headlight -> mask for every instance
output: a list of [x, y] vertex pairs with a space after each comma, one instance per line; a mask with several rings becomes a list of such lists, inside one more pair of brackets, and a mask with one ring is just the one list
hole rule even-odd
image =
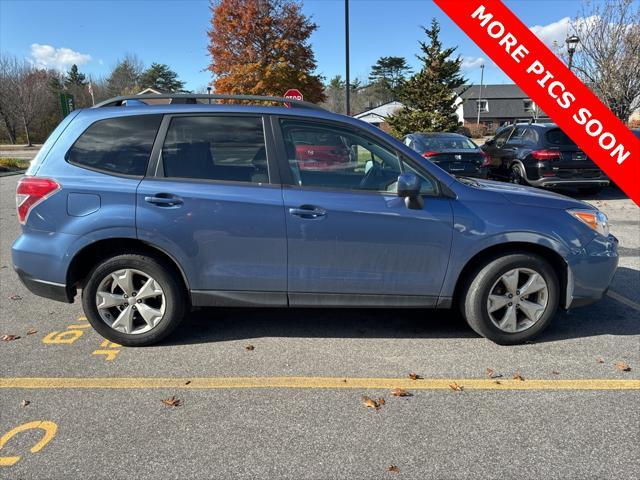
[[609, 235], [609, 225], [607, 216], [599, 210], [591, 210], [587, 209], [583, 210], [579, 209], [568, 210], [568, 213], [605, 237]]

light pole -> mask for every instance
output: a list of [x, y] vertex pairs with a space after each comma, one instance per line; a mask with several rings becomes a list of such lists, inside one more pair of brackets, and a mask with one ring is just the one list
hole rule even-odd
[[483, 80], [484, 68], [484, 64], [480, 65], [481, 71], [481, 75], [479, 93], [478, 101], [477, 116], [477, 124], [480, 124], [481, 104], [482, 96]]
[[[211, 92], [212, 88], [209, 84], [206, 88], [207, 90], [207, 94], [210, 95], [211, 95]], [[208, 101], [209, 104], [211, 104], [211, 98], [209, 98]]]
[[351, 115], [350, 114], [350, 85], [349, 52], [349, 0], [345, 0], [345, 55], [346, 67], [345, 71], [346, 81], [345, 89], [346, 87], [345, 96], [345, 111], [347, 116]]
[[565, 40], [567, 45], [567, 49], [569, 56], [568, 67], [570, 71], [572, 68], [573, 60], [573, 56], [576, 50], [577, 45], [580, 41], [579, 37], [575, 35], [571, 35], [573, 36], [570, 36]]

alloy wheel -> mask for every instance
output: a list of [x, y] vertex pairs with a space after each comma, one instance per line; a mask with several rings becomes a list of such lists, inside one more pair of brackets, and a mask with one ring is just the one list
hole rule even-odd
[[101, 281], [97, 289], [95, 298], [96, 306], [101, 319], [110, 327], [118, 332], [135, 335], [145, 333], [157, 326], [163, 319], [166, 306], [165, 294], [157, 281], [147, 274], [139, 270], [126, 268], [112, 272]]
[[546, 309], [549, 299], [548, 285], [544, 278], [537, 272], [528, 268], [515, 268], [503, 274], [492, 286], [487, 302], [487, 310], [492, 323], [501, 330], [508, 333], [515, 333], [523, 331], [531, 327], [540, 320]]

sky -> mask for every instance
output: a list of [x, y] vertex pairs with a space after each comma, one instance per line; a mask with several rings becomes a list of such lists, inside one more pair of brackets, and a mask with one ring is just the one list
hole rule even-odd
[[[44, 67], [66, 70], [75, 62], [81, 71], [95, 78], [106, 76], [119, 59], [130, 52], [136, 54], [147, 66], [153, 62], [166, 63], [179, 74], [189, 90], [201, 90], [211, 82], [211, 74], [205, 70], [209, 59], [206, 48], [211, 14], [208, 0], [0, 0], [0, 51], [18, 56]], [[458, 53], [463, 59], [463, 73], [470, 83], [480, 83], [480, 64], [486, 63], [484, 83], [511, 83], [508, 77], [489, 60], [478, 47], [429, 0], [350, 0], [351, 77], [366, 80], [371, 67], [380, 56], [404, 56], [415, 70], [418, 66], [419, 41], [425, 38], [420, 26], [429, 24], [434, 16], [441, 24], [441, 38], [445, 47], [458, 46]], [[305, 0], [303, 10], [319, 27], [310, 39], [318, 65], [317, 72], [328, 79], [338, 74], [344, 76], [345, 65], [344, 46], [344, 0]], [[550, 46], [556, 40], [562, 47], [569, 30], [569, 20], [576, 17], [581, 8], [581, 0], [506, 0], [506, 5]]]

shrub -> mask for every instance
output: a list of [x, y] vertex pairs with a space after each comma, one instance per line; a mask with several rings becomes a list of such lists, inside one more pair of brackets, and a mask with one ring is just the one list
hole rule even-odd
[[481, 138], [487, 135], [488, 131], [486, 125], [482, 124], [472, 123], [474, 124], [466, 124], [465, 126], [469, 131], [471, 138]]

